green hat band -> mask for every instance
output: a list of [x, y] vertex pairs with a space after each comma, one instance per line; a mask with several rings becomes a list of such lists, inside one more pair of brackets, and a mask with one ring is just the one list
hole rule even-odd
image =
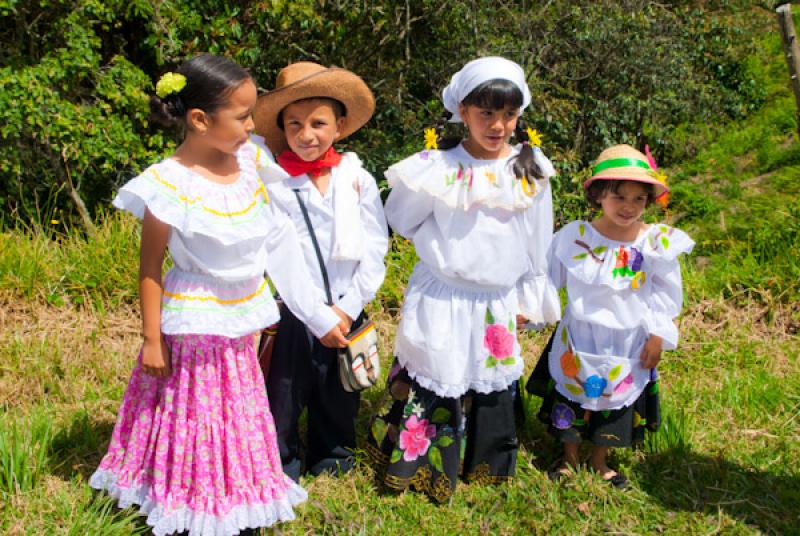
[[595, 165], [592, 169], [592, 174], [595, 175], [605, 170], [610, 169], [628, 167], [639, 167], [652, 172], [651, 166], [647, 162], [638, 159], [624, 158], [616, 158], [614, 159], [609, 159]]

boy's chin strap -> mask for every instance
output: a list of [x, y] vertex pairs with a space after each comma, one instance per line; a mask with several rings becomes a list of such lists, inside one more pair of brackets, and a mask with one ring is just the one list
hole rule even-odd
[[311, 177], [318, 177], [324, 169], [332, 168], [338, 166], [342, 159], [342, 155], [331, 146], [321, 157], [313, 161], [306, 161], [301, 158], [294, 152], [289, 149], [285, 150], [278, 155], [277, 160], [280, 166], [293, 178], [307, 173]]

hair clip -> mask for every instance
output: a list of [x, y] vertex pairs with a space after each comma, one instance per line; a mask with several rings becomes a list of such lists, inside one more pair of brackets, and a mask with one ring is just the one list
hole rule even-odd
[[186, 85], [187, 81], [185, 76], [181, 74], [172, 72], [167, 72], [160, 77], [156, 85], [155, 90], [157, 96], [162, 99], [171, 94], [178, 94]]

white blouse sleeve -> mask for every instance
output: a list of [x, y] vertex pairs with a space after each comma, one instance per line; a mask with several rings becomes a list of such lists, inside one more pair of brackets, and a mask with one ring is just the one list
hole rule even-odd
[[529, 270], [517, 281], [517, 290], [519, 298], [519, 308], [520, 314], [526, 317], [531, 323], [538, 324], [558, 322], [561, 316], [561, 308], [557, 289], [552, 283], [548, 274], [548, 253], [552, 241], [553, 229], [553, 219], [552, 196], [549, 183], [545, 182], [544, 191], [537, 195], [534, 204], [528, 209], [524, 215], [525, 220], [527, 252], [529, 260]]
[[288, 308], [307, 326], [314, 336], [322, 337], [338, 324], [339, 318], [330, 306], [326, 305], [325, 298], [314, 285], [308, 284], [311, 279], [295, 229], [288, 217], [275, 207], [274, 203], [269, 203], [271, 220], [274, 224], [267, 238], [267, 272]]
[[266, 144], [263, 137], [252, 134], [249, 141], [253, 144], [254, 151], [253, 152], [257, 174], [264, 184], [268, 184], [282, 181], [290, 178], [289, 174], [276, 163], [274, 156]]
[[649, 334], [660, 336], [663, 340], [663, 350], [674, 350], [677, 346], [679, 335], [675, 320], [680, 312], [682, 304], [682, 281], [680, 265], [676, 258], [668, 263], [668, 269], [662, 269], [651, 272], [651, 292], [648, 300], [649, 310], [644, 319], [644, 324]]
[[385, 213], [389, 224], [395, 232], [407, 239], [412, 240], [414, 235], [422, 224], [433, 212], [434, 198], [424, 191], [413, 191], [401, 181], [395, 181], [385, 205]]
[[388, 249], [388, 233], [385, 214], [378, 189], [374, 179], [367, 171], [362, 171], [359, 180], [361, 196], [360, 205], [361, 218], [364, 240], [364, 247], [362, 255], [349, 286], [343, 297], [337, 302], [337, 306], [352, 319], [356, 319], [364, 308], [375, 296], [384, 279], [386, 269], [384, 259]]

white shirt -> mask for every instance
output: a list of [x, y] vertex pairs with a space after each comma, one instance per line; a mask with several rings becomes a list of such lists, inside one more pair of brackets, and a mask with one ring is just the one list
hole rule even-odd
[[[388, 249], [388, 232], [383, 207], [375, 180], [363, 167], [355, 154], [345, 153], [340, 165], [332, 169], [327, 189], [323, 196], [306, 174], [290, 178], [278, 183], [270, 184], [268, 188], [277, 207], [289, 216], [297, 232], [310, 276], [309, 282], [320, 293], [326, 293], [320, 267], [310, 234], [294, 190], [297, 189], [305, 205], [321, 251], [328, 275], [333, 302], [354, 321], [365, 307], [373, 299], [385, 276], [384, 258]], [[337, 260], [332, 257], [335, 239], [335, 201], [337, 189], [354, 188], [358, 193], [358, 209], [360, 213], [360, 230], [363, 242], [361, 260]]]
[[171, 226], [167, 245], [174, 265], [165, 276], [160, 327], [165, 334], [193, 333], [237, 337], [252, 333], [279, 320], [279, 314], [264, 275], [265, 266], [292, 311], [305, 321], [316, 336], [322, 336], [337, 324], [339, 318], [324, 302], [324, 296], [305, 284], [308, 272], [292, 224], [270, 199], [256, 170], [256, 146], [249, 141], [236, 152], [241, 174], [235, 183], [217, 184], [170, 158], [152, 165], [122, 187], [113, 202], [116, 207], [129, 211], [141, 219], [147, 208], [157, 219]]
[[[644, 344], [651, 334], [662, 338], [664, 351], [676, 348], [678, 341], [678, 330], [674, 322], [680, 311], [682, 302], [682, 284], [678, 255], [690, 252], [694, 243], [684, 232], [663, 224], [654, 224], [634, 241], [622, 242], [609, 239], [597, 231], [589, 222], [577, 221], [564, 226], [555, 236], [549, 253], [550, 273], [555, 286], [567, 288], [568, 304], [549, 357], [550, 370], [559, 392], [590, 410], [615, 409], [632, 404], [650, 379], [650, 370], [641, 368], [639, 359]], [[573, 371], [562, 362], [562, 357], [568, 349], [578, 356], [578, 375], [572, 376]], [[592, 376], [603, 389], [589, 397], [585, 388], [587, 379]]]

